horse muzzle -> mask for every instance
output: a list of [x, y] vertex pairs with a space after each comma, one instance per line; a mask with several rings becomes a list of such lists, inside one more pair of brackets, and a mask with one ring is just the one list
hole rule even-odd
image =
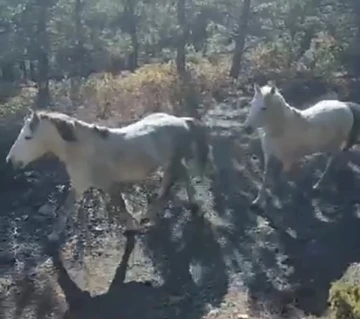
[[244, 128], [244, 132], [247, 134], [252, 134], [254, 132], [254, 128], [251, 126], [245, 126]]
[[10, 165], [11, 166], [13, 170], [19, 170], [23, 168], [24, 167], [24, 163], [21, 161], [15, 161], [11, 156], [7, 156], [6, 159], [6, 163]]

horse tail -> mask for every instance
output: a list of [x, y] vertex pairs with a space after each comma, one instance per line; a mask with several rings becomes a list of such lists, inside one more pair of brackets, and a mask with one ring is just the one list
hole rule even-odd
[[192, 140], [195, 144], [197, 156], [197, 161], [201, 174], [203, 174], [205, 168], [208, 161], [210, 148], [209, 147], [208, 138], [206, 128], [202, 122], [196, 119], [192, 118], [184, 118], [190, 130]]
[[353, 123], [350, 131], [348, 137], [346, 144], [345, 149], [349, 149], [353, 146], [360, 143], [359, 139], [360, 135], [360, 105], [356, 103], [352, 102], [347, 102], [346, 104], [352, 113], [353, 117]]

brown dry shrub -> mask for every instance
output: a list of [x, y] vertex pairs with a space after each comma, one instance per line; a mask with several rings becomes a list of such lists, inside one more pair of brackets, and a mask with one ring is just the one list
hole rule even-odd
[[[187, 91], [176, 70], [175, 64], [170, 62], [165, 64], [156, 63], [144, 65], [133, 73], [122, 74], [115, 76], [109, 73], [96, 74], [88, 79], [81, 87], [80, 92], [82, 103], [86, 110], [95, 112], [94, 116], [101, 119], [114, 118], [118, 118], [125, 121], [132, 120], [149, 113], [162, 111], [175, 114], [180, 114], [184, 113], [184, 96]], [[188, 62], [188, 70], [189, 70], [192, 93], [199, 95], [201, 101], [206, 103], [210, 100], [212, 95], [227, 84], [227, 68], [225, 63], [215, 65], [204, 59], [200, 61], [192, 61]]]
[[251, 50], [249, 54], [253, 68], [257, 70], [265, 70], [263, 71], [272, 70], [283, 70], [288, 69], [291, 62], [292, 53], [288, 46], [284, 43], [280, 42], [274, 42], [270, 43], [261, 43]]

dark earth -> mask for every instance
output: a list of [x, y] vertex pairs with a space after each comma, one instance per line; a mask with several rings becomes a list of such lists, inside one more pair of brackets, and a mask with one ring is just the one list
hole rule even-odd
[[[292, 304], [308, 313], [321, 314], [326, 308], [330, 283], [339, 278], [350, 264], [360, 260], [360, 173], [360, 157], [357, 149], [343, 156], [350, 161], [347, 167], [341, 166], [331, 172], [325, 188], [319, 193], [313, 193], [311, 186], [324, 168], [326, 156], [315, 155], [302, 161], [300, 170], [292, 176], [281, 174], [278, 167], [274, 165], [272, 193], [268, 197], [268, 205], [265, 211], [250, 210], [250, 203], [255, 197], [261, 178], [262, 157], [257, 135], [244, 135], [240, 126], [246, 116], [249, 97], [242, 97], [239, 103], [230, 92], [227, 98], [216, 104], [203, 118], [210, 128], [214, 168], [201, 180], [194, 174], [193, 182], [196, 189], [200, 208], [196, 215], [187, 209], [185, 191], [179, 186], [156, 225], [145, 234], [125, 236], [121, 230], [109, 224], [99, 196], [93, 191], [86, 202], [90, 237], [86, 242], [83, 263], [79, 255], [78, 239], [75, 235], [76, 222], [74, 218], [70, 221], [61, 247], [49, 247], [46, 236], [50, 233], [56, 210], [68, 192], [68, 181], [61, 164], [52, 160], [41, 160], [23, 173], [16, 175], [3, 164], [0, 186], [1, 211], [0, 220], [0, 319], [21, 318], [131, 319], [160, 318], [198, 319], [220, 306], [225, 295], [233, 291], [248, 294], [253, 310], [261, 303], [278, 312], [286, 311], [286, 304]], [[143, 190], [134, 187], [133, 193], [127, 194], [128, 203], [136, 215], [146, 210], [147, 196]], [[159, 179], [147, 182], [146, 192], [157, 190]], [[300, 107], [304, 101], [299, 98], [295, 105]], [[324, 93], [320, 88], [313, 98]], [[3, 149], [4, 156], [9, 149]]]

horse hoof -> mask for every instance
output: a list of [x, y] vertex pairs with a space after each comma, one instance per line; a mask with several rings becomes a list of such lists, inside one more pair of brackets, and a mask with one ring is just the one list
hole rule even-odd
[[142, 228], [143, 229], [147, 229], [153, 226], [154, 226], [155, 223], [151, 220], [149, 218], [145, 217], [146, 218], [142, 218], [140, 221], [140, 225]]
[[196, 213], [198, 212], [200, 208], [198, 204], [193, 202], [194, 203], [188, 203], [187, 207], [192, 213]]
[[54, 232], [51, 233], [51, 234], [47, 236], [49, 242], [51, 243], [55, 243], [59, 242], [60, 238], [59, 234], [58, 234]]
[[150, 223], [150, 219], [146, 217], [142, 218], [141, 217], [140, 224], [141, 226], [145, 225], [149, 223]]
[[59, 241], [48, 241], [44, 246], [44, 253], [47, 255], [52, 257], [56, 257], [58, 253], [60, 246]]
[[312, 191], [313, 195], [319, 195], [320, 191], [321, 191], [320, 186], [316, 185], [315, 184], [312, 188]]
[[136, 227], [131, 227], [124, 230], [124, 235], [127, 236], [133, 236], [138, 234], [142, 234], [146, 233], [153, 224], [148, 218], [143, 218], [142, 220], [141, 218], [139, 225]]
[[125, 237], [126, 237], [130, 236], [128, 237], [134, 236], [138, 234], [139, 234], [139, 229], [125, 229], [123, 233]]
[[250, 205], [250, 209], [254, 211], [262, 211], [264, 209], [263, 205], [259, 204], [261, 203], [256, 202], [252, 202]]

